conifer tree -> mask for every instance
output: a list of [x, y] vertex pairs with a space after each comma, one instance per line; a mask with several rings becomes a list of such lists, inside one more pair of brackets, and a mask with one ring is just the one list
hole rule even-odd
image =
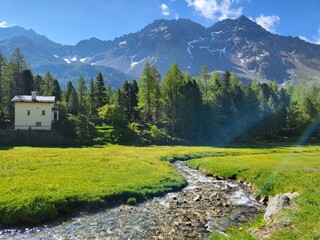
[[23, 70], [22, 75], [22, 90], [23, 90], [21, 94], [28, 95], [30, 95], [32, 90], [33, 90], [34, 79], [32, 73], [29, 69], [25, 69], [27, 70]]
[[97, 115], [97, 111], [95, 97], [95, 84], [93, 78], [91, 78], [89, 84], [88, 102], [89, 108], [89, 117], [96, 117]]
[[12, 77], [14, 89], [14, 95], [21, 95], [24, 91], [24, 85], [22, 75], [24, 70], [28, 69], [28, 65], [23, 54], [19, 48], [15, 48], [11, 55], [10, 63], [11, 73], [13, 75], [9, 76]]
[[138, 102], [138, 107], [143, 115], [143, 119], [148, 122], [150, 122], [154, 120], [155, 114], [157, 110], [157, 103], [158, 99], [157, 98], [159, 91], [159, 76], [158, 71], [147, 62], [144, 67], [141, 78], [139, 83]]
[[55, 95], [56, 101], [61, 101], [61, 88], [59, 83], [57, 79], [54, 79], [53, 85], [53, 89], [52, 94], [54, 97]]
[[87, 89], [86, 83], [84, 78], [81, 74], [77, 81], [77, 92], [78, 98], [79, 112], [82, 113], [84, 112], [85, 108], [85, 97]]
[[75, 89], [71, 81], [69, 81], [67, 85], [66, 89], [64, 93], [64, 96], [68, 111], [70, 113], [74, 115], [78, 113], [78, 97]]
[[97, 78], [96, 76], [95, 89], [95, 94], [96, 108], [99, 108], [105, 105], [106, 103], [107, 96], [106, 93], [106, 89], [103, 77], [101, 72], [99, 72]]
[[6, 64], [6, 60], [5, 58], [1, 53], [0, 51], [0, 113], [3, 113], [3, 97], [5, 93], [4, 90], [4, 71]]
[[178, 67], [177, 63], [173, 63], [168, 71], [165, 75], [161, 86], [162, 94], [165, 104], [171, 104], [178, 94], [179, 89], [183, 84], [183, 77], [179, 68]]
[[180, 87], [183, 85], [183, 77], [179, 68], [178, 67], [177, 63], [173, 63], [172, 65], [164, 77], [161, 87], [161, 92], [164, 103], [165, 109], [165, 114], [167, 118], [169, 126], [168, 126], [170, 133], [174, 132], [174, 127], [175, 125], [178, 106], [177, 107], [178, 101], [174, 101], [178, 95]]
[[200, 82], [199, 86], [201, 87], [201, 92], [202, 90], [203, 97], [205, 101], [208, 101], [209, 97], [209, 91], [210, 79], [210, 75], [209, 75], [207, 67], [204, 65], [203, 67], [202, 65], [200, 76]]
[[[184, 85], [180, 87], [178, 95], [175, 101], [178, 102], [177, 106], [178, 106], [176, 118], [176, 124], [175, 129], [179, 136], [184, 139], [189, 140], [195, 142], [201, 139], [201, 135], [200, 135], [202, 131], [201, 127], [202, 125], [201, 121], [202, 109], [202, 98], [200, 90], [197, 83], [193, 79], [184, 83]], [[208, 129], [205, 130], [208, 131]]]
[[44, 87], [43, 91], [42, 91], [45, 96], [52, 96], [54, 93], [54, 81], [55, 79], [49, 71], [47, 71], [44, 76], [43, 78], [44, 82], [45, 83], [43, 87]]

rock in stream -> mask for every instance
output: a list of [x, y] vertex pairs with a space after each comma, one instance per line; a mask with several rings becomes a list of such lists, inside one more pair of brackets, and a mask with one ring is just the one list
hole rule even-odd
[[105, 210], [94, 214], [87, 214], [83, 216], [77, 217], [56, 225], [21, 230], [13, 229], [0, 229], [0, 239], [113, 239], [202, 239], [206, 237], [213, 231], [224, 231], [230, 226], [238, 226], [253, 219], [257, 213], [263, 212], [263, 208], [250, 196], [249, 189], [242, 184], [235, 181], [227, 180], [219, 180], [205, 175], [200, 171], [191, 169], [186, 166], [185, 162], [178, 161], [173, 164], [176, 169], [184, 176], [188, 183], [187, 187], [178, 192], [169, 193], [162, 197], [158, 197], [152, 198], [135, 206], [123, 205]]

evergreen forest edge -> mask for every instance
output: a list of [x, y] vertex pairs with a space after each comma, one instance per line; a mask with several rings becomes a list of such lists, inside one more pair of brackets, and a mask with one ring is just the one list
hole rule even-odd
[[57, 79], [49, 72], [42, 76], [33, 74], [20, 49], [15, 49], [8, 61], [0, 52], [0, 129], [7, 129], [13, 126], [14, 105], [10, 100], [16, 95], [30, 95], [31, 91], [36, 91], [38, 95], [55, 96], [57, 101], [56, 105], [60, 113], [60, 120], [54, 124], [53, 131], [49, 133], [33, 132], [36, 142], [26, 141], [31, 132], [25, 131], [2, 131], [1, 145], [39, 145], [102, 144], [110, 143], [131, 144], [167, 144], [206, 145], [219, 144], [223, 145], [236, 142], [251, 142], [256, 141], [297, 139], [310, 127], [314, 138], [319, 139], [318, 127], [320, 106], [320, 88], [314, 85], [306, 86], [290, 86], [285, 89], [278, 86], [276, 82], [263, 83], [253, 80], [246, 84], [238, 80], [236, 74], [226, 71], [222, 74], [215, 72], [209, 73], [206, 67], [202, 67], [200, 74], [196, 77], [192, 77], [187, 73], [181, 73], [177, 63], [173, 63], [162, 79], [156, 67], [147, 62], [138, 83], [135, 79], [131, 82], [125, 81], [120, 89], [113, 90], [110, 84], [106, 85], [101, 72], [97, 75], [95, 79], [91, 78], [88, 85], [83, 77], [79, 76], [75, 85], [70, 81], [63, 91]]

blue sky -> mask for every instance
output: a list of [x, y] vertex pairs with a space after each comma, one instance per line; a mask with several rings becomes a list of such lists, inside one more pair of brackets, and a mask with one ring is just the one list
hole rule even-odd
[[314, 43], [320, 44], [320, 0], [0, 0], [0, 27], [6, 27], [14, 25], [18, 25], [30, 30], [30, 28], [56, 42], [64, 44], [75, 44], [81, 40], [96, 37], [103, 40], [112, 40], [125, 34], [138, 31], [156, 19], [165, 18], [165, 19], [188, 18], [207, 27], [222, 19], [229, 18], [234, 18], [244, 15], [251, 18], [271, 32], [287, 36], [297, 36]]

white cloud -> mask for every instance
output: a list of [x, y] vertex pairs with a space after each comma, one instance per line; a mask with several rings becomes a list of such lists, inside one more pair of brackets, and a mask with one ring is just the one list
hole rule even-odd
[[164, 4], [161, 5], [162, 15], [167, 16], [169, 16], [170, 15], [169, 8], [166, 4], [162, 3]]
[[314, 40], [311, 40], [308, 38], [304, 36], [299, 36], [300, 39], [305, 41], [308, 42], [315, 44], [316, 44], [320, 45], [320, 26], [317, 31], [317, 35], [315, 35], [311, 38]]
[[243, 14], [243, 8], [241, 7], [236, 8], [234, 5], [240, 3], [240, 0], [185, 0], [190, 8], [191, 7], [192, 7], [204, 17], [208, 19], [214, 19], [219, 18], [217, 19], [222, 20], [228, 18], [236, 18]]
[[319, 44], [320, 46], [320, 28], [319, 26], [318, 31], [316, 36], [314, 36], [314, 42], [315, 44]]
[[280, 22], [280, 17], [275, 15], [265, 16], [262, 13], [260, 16], [255, 19], [256, 23], [258, 24], [268, 31], [275, 33], [276, 31], [276, 27]]
[[307, 42], [311, 42], [309, 39], [303, 36], [299, 36], [300, 39], [306, 41]]
[[0, 21], [0, 28], [6, 28], [14, 26], [13, 24], [9, 24], [5, 21]]

